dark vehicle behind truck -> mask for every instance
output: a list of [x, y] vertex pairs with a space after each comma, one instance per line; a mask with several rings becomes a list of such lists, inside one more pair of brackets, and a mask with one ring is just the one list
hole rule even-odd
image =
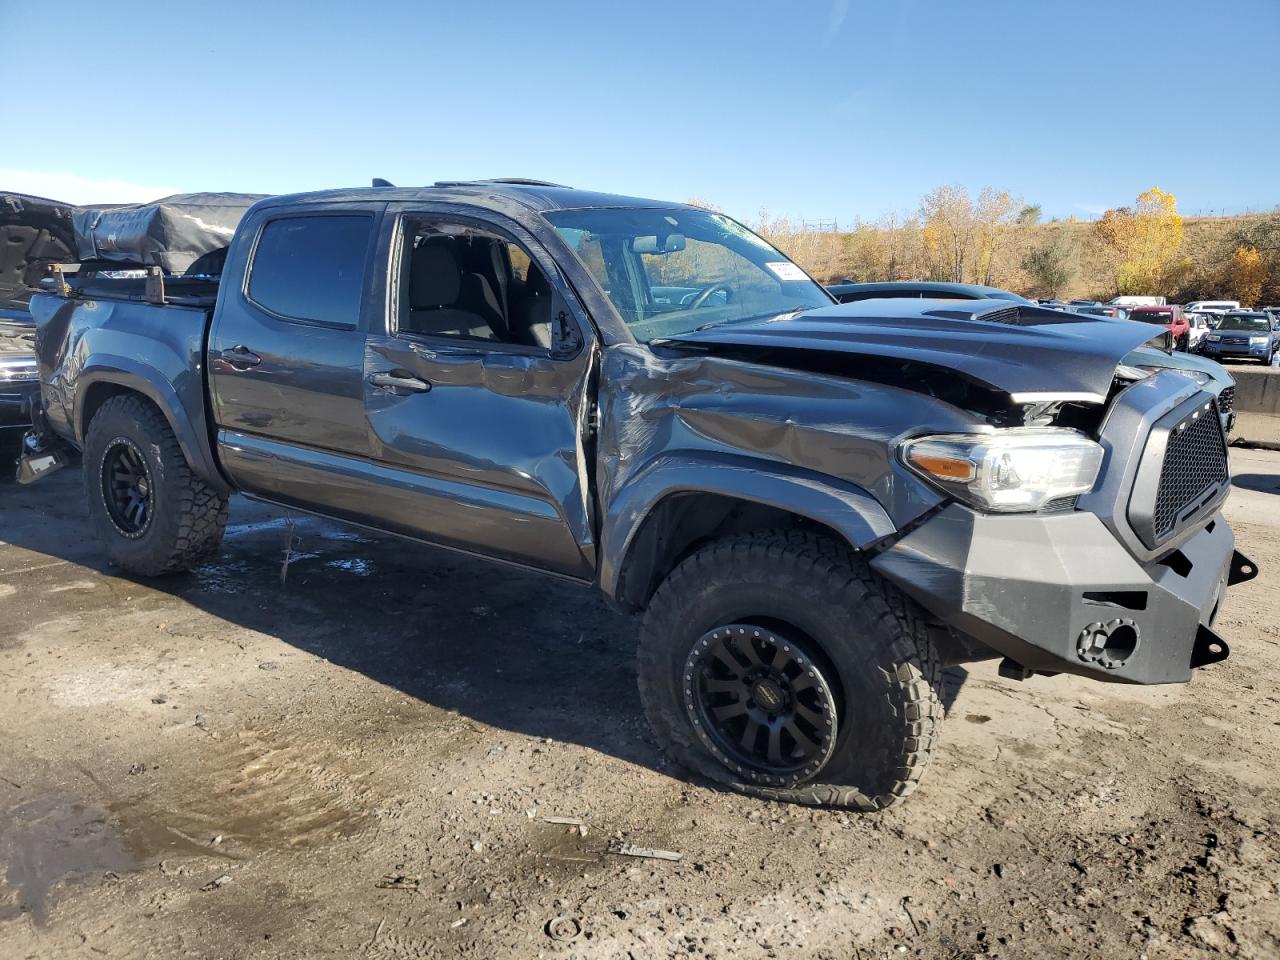
[[637, 663], [642, 701], [659, 744], [689, 769], [738, 789], [785, 800], [878, 809], [914, 790], [936, 743], [943, 664], [1001, 656], [1005, 676], [1066, 672], [1118, 683], [1182, 682], [1229, 651], [1212, 626], [1228, 586], [1255, 575], [1219, 511], [1230, 487], [1226, 447], [1213, 396], [1182, 375], [1133, 369], [1120, 362], [1151, 330], [1007, 301], [872, 300], [841, 306], [781, 253], [731, 219], [703, 210], [518, 180], [336, 191], [261, 200], [240, 221], [219, 278], [152, 275], [146, 282], [104, 280], [87, 271], [62, 294], [35, 297], [43, 410], [24, 459], [28, 480], [43, 474], [68, 446], [81, 450], [89, 513], [113, 560], [147, 577], [191, 568], [218, 548], [232, 492], [596, 586], [623, 609], [643, 614]]
[[31, 402], [40, 395], [34, 345], [35, 326], [28, 308], [30, 297], [37, 291], [45, 264], [75, 260], [70, 205], [39, 197], [10, 192], [0, 192], [0, 455], [8, 468], [21, 437], [31, 426]]

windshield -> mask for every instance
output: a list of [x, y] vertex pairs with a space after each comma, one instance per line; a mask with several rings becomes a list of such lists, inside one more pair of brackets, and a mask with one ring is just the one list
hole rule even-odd
[[1143, 311], [1139, 310], [1130, 313], [1129, 319], [1155, 324], [1171, 324], [1173, 320], [1172, 312]]
[[755, 319], [766, 319], [798, 310], [832, 305], [832, 298], [799, 268], [761, 238], [727, 217], [700, 209], [664, 208], [600, 208], [551, 212], [545, 216], [577, 255], [639, 341], [682, 335], [698, 328]]
[[1266, 332], [1270, 329], [1267, 317], [1251, 316], [1236, 316], [1228, 315], [1217, 326], [1218, 331], [1227, 330], [1256, 331]]

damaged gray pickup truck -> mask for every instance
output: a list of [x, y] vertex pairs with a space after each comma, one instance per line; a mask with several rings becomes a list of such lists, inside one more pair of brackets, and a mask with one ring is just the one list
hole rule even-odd
[[1228, 586], [1255, 575], [1219, 511], [1230, 484], [1226, 445], [1212, 397], [1183, 375], [1129, 368], [1120, 359], [1150, 338], [1150, 328], [1000, 301], [870, 301], [840, 306], [794, 263], [732, 219], [699, 208], [590, 193], [526, 180], [333, 191], [260, 200], [242, 217], [227, 250], [194, 274], [111, 281], [83, 265], [77, 280], [33, 299], [43, 404], [24, 446], [23, 479], [34, 479], [79, 448], [90, 514], [114, 562], [146, 577], [191, 568], [217, 549], [233, 493], [595, 585], [626, 611], [643, 612], [637, 669], [644, 707], [660, 745], [695, 773], [746, 792], [798, 802], [878, 810], [915, 788], [937, 741], [944, 665], [1001, 656], [1004, 676], [1067, 672], [1108, 682], [1179, 683], [1229, 651], [1211, 628]]

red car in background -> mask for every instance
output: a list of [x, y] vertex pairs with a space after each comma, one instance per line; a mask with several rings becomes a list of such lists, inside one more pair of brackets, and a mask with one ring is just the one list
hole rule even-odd
[[1191, 333], [1191, 324], [1181, 305], [1165, 305], [1161, 306], [1138, 306], [1130, 309], [1128, 320], [1163, 325], [1170, 333], [1175, 349], [1186, 352], [1189, 348]]

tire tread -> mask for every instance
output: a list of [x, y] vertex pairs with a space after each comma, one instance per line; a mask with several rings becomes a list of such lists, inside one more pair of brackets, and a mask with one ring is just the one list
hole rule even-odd
[[[644, 616], [638, 648], [638, 678], [644, 711], [664, 751], [681, 765], [747, 793], [788, 802], [870, 811], [881, 810], [901, 802], [917, 788], [935, 746], [943, 713], [941, 664], [918, 607], [896, 588], [876, 575], [860, 555], [829, 537], [801, 529], [759, 531], [729, 536], [705, 545], [676, 566], [651, 599]], [[682, 715], [673, 717], [662, 694], [664, 639], [679, 635], [681, 625], [674, 621], [677, 597], [694, 593], [735, 558], [777, 569], [778, 574], [822, 581], [867, 613], [868, 635], [883, 639], [873, 660], [864, 667], [879, 670], [885, 679], [886, 693], [902, 724], [900, 747], [890, 762], [894, 774], [887, 788], [870, 795], [855, 786], [808, 782], [784, 789], [740, 782], [706, 752]]]

